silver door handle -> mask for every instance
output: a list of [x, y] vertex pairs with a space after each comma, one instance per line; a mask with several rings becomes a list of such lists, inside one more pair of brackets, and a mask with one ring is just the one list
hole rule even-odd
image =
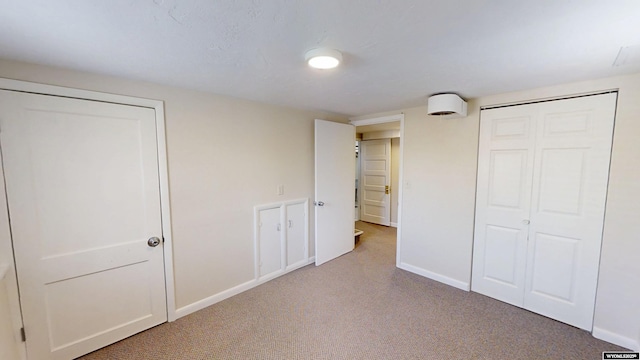
[[158, 237], [152, 237], [148, 239], [147, 243], [149, 247], [155, 247], [159, 245], [161, 241], [160, 240]]
[[522, 222], [524, 225], [528, 225], [530, 224], [530, 220], [526, 219], [522, 220]]
[[325, 204], [324, 202], [320, 201], [316, 202], [314, 202], [314, 205], [317, 206], [324, 206]]

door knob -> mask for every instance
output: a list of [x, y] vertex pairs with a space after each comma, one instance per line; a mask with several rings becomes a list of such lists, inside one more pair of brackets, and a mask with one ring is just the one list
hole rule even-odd
[[160, 240], [158, 237], [152, 237], [148, 239], [147, 243], [149, 247], [155, 247], [159, 245], [161, 241]]
[[325, 204], [324, 202], [320, 201], [316, 202], [314, 202], [314, 205], [317, 206], [324, 206]]
[[530, 224], [530, 220], [526, 219], [522, 220], [522, 222], [524, 225], [528, 225]]
[[390, 188], [387, 184], [385, 187], [385, 194], [389, 194], [390, 190]]

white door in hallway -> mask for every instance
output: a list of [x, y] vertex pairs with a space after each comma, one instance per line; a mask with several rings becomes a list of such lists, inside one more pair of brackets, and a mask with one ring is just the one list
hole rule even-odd
[[360, 216], [362, 221], [388, 226], [390, 225], [391, 212], [390, 203], [391, 162], [391, 139], [381, 139], [379, 140], [369, 140], [360, 142], [361, 166], [360, 174], [361, 192], [361, 212]]
[[591, 330], [593, 318], [604, 218], [616, 101], [616, 94], [605, 94], [486, 110], [482, 110], [472, 285], [473, 290], [519, 306], [583, 329]]
[[0, 138], [8, 204], [29, 359], [72, 359], [161, 323], [167, 321], [155, 119], [154, 109], [60, 97], [5, 91], [0, 91]]
[[355, 129], [354, 125], [331, 122], [323, 120], [315, 120], [315, 258], [316, 266], [324, 263], [353, 250], [354, 246], [354, 222], [353, 215], [355, 200], [354, 188], [355, 182], [355, 155], [354, 151], [355, 137]]

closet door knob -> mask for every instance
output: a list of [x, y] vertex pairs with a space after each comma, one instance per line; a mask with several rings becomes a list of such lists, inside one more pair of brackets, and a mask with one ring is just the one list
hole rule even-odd
[[528, 225], [530, 224], [530, 220], [526, 219], [522, 220], [522, 222], [524, 225]]

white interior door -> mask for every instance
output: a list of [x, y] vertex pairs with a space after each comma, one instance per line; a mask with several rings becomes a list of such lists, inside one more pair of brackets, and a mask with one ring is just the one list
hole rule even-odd
[[530, 204], [535, 136], [535, 125], [536, 109], [531, 105], [482, 110], [479, 147], [476, 211], [473, 257], [472, 290], [517, 306], [522, 306], [525, 280], [525, 268]]
[[474, 244], [472, 286], [473, 290], [519, 306], [583, 329], [591, 330], [596, 291], [616, 102], [616, 94], [606, 94], [481, 111], [481, 121], [475, 237]]
[[361, 210], [360, 219], [364, 221], [382, 225], [389, 226], [391, 214], [390, 201], [391, 163], [391, 139], [382, 139], [378, 140], [369, 140], [360, 142], [361, 170], [360, 169], [361, 197], [360, 206]]
[[7, 195], [27, 344], [27, 354], [30, 359], [72, 359], [166, 321], [167, 317], [162, 242], [156, 247], [148, 246], [148, 239], [155, 237], [162, 239], [155, 118], [153, 109], [59, 97], [4, 91], [0, 91], [0, 136]]
[[353, 250], [354, 246], [354, 222], [353, 215], [354, 203], [355, 161], [354, 147], [355, 139], [355, 127], [351, 125], [320, 120], [315, 120], [315, 247], [315, 263], [319, 265]]
[[592, 324], [600, 257], [616, 101], [617, 94], [606, 94], [545, 103], [541, 104], [538, 120], [533, 183], [532, 206], [526, 272], [525, 308], [583, 329], [592, 330]]

